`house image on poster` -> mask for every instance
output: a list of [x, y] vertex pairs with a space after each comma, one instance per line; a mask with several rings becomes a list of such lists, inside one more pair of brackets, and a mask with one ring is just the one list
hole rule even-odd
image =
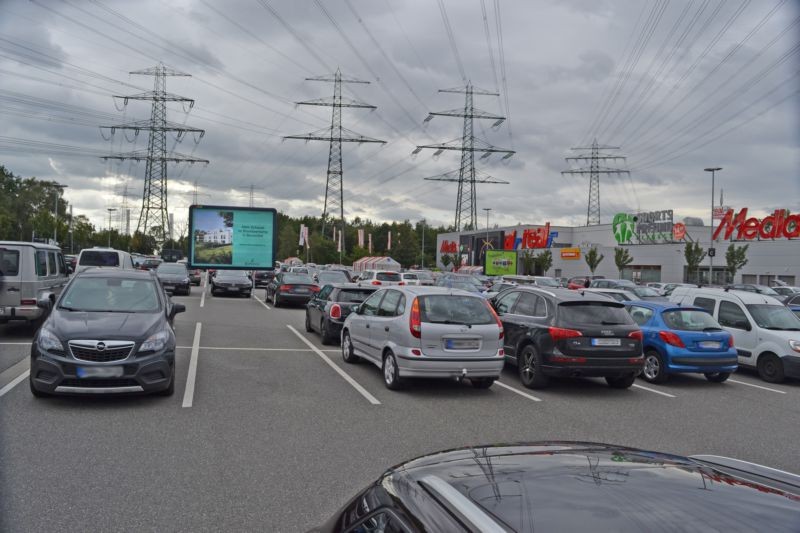
[[223, 229], [218, 229], [207, 231], [201, 231], [197, 233], [197, 241], [210, 244], [218, 244], [222, 245], [227, 244], [231, 244], [232, 240], [232, 228], [225, 228]]

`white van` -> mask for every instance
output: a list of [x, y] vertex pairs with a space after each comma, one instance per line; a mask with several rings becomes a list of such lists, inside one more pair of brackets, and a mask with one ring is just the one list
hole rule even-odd
[[677, 287], [669, 297], [670, 301], [683, 305], [692, 305], [706, 309], [714, 316], [722, 327], [733, 335], [735, 348], [737, 348], [739, 365], [755, 368], [763, 380], [773, 383], [782, 382], [785, 377], [800, 378], [800, 319], [787, 307], [774, 297], [746, 291], [708, 288]]
[[96, 246], [92, 248], [82, 249], [79, 255], [76, 265], [76, 273], [81, 272], [92, 267], [130, 269], [134, 269], [133, 259], [128, 252], [117, 250], [112, 248]]
[[0, 241], [0, 324], [15, 321], [37, 322], [44, 320], [69, 279], [69, 272], [60, 249], [55, 246], [40, 243], [12, 241]]

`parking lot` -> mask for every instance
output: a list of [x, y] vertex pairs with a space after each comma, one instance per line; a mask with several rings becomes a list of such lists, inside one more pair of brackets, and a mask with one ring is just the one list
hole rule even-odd
[[453, 381], [415, 381], [399, 393], [385, 389], [379, 369], [369, 364], [347, 365], [336, 347], [322, 346], [317, 335], [305, 333], [302, 307], [275, 309], [263, 302], [264, 290], [256, 291], [257, 298], [213, 297], [197, 287], [189, 297], [173, 297], [188, 308], [174, 320], [178, 344], [176, 393], [171, 397], [33, 398], [26, 382], [32, 328], [13, 324], [0, 327], [0, 531], [118, 531], [137, 530], [204, 531], [303, 531], [319, 523], [388, 467], [418, 455], [463, 445], [536, 440], [600, 441], [682, 454], [708, 453], [729, 456], [798, 472], [797, 443], [800, 439], [800, 383], [766, 384], [752, 372], [740, 371], [723, 384], [710, 383], [701, 376], [675, 376], [665, 386], [638, 383], [628, 390], [609, 389], [603, 379], [557, 380], [546, 390], [523, 389], [512, 366], [489, 391]]

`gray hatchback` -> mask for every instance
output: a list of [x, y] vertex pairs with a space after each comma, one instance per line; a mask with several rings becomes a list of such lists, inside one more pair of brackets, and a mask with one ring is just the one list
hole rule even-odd
[[410, 286], [395, 286], [374, 292], [347, 317], [342, 329], [342, 354], [345, 361], [351, 364], [364, 359], [382, 368], [385, 385], [390, 389], [400, 389], [404, 378], [468, 378], [475, 388], [489, 388], [501, 373], [504, 362], [502, 325], [494, 311], [483, 297], [465, 291], [440, 287]]

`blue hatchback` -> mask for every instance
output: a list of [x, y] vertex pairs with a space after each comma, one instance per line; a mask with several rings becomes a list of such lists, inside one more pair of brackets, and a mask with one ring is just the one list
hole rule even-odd
[[645, 357], [645, 366], [640, 375], [644, 380], [653, 383], [665, 383], [671, 373], [703, 373], [708, 380], [714, 382], [724, 382], [737, 368], [737, 352], [733, 344], [732, 335], [721, 328], [718, 322], [704, 309], [697, 307], [682, 307], [670, 302], [663, 303], [638, 301], [626, 303], [626, 308], [643, 332], [643, 349]]

